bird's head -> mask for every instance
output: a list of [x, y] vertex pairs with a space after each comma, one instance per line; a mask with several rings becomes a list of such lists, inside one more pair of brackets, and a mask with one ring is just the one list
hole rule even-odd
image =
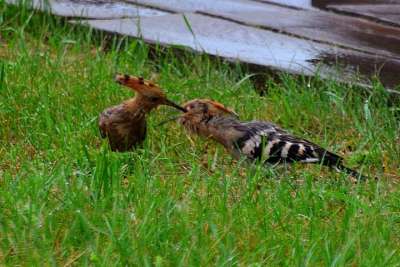
[[218, 102], [208, 99], [195, 99], [185, 103], [182, 107], [188, 111], [179, 116], [178, 121], [180, 124], [190, 131], [202, 135], [208, 135], [209, 127], [208, 123], [214, 118], [232, 118], [237, 119], [238, 115], [232, 110], [226, 107], [222, 104]]
[[136, 92], [137, 96], [140, 100], [142, 105], [149, 110], [156, 107], [160, 105], [166, 105], [171, 106], [181, 111], [186, 112], [186, 110], [180, 106], [176, 104], [167, 98], [166, 95], [159, 86], [150, 81], [142, 79], [144, 78], [125, 74], [117, 74], [115, 78], [116, 82], [129, 88]]
[[188, 111], [180, 117], [189, 116], [212, 117], [216, 116], [223, 117], [231, 117], [238, 118], [238, 115], [233, 110], [226, 107], [222, 104], [213, 100], [207, 99], [194, 99], [183, 104], [183, 108]]

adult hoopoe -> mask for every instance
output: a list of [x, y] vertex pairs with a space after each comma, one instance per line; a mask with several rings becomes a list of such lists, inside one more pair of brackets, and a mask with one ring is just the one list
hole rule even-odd
[[252, 161], [260, 160], [272, 164], [287, 162], [319, 163], [332, 168], [338, 171], [342, 171], [358, 179], [363, 180], [367, 178], [361, 175], [356, 171], [346, 167], [343, 164], [343, 158], [307, 140], [292, 135], [278, 126], [268, 122], [260, 121], [242, 122], [232, 110], [228, 109], [218, 102], [206, 99], [195, 99], [184, 104], [183, 108], [188, 111], [179, 117], [178, 122], [190, 132], [206, 137], [210, 137], [220, 143], [236, 158], [243, 156]]
[[103, 138], [108, 138], [110, 146], [113, 151], [126, 151], [135, 147], [143, 142], [146, 136], [146, 114], [159, 105], [168, 105], [173, 107], [182, 111], [186, 111], [186, 110], [166, 98], [165, 94], [160, 87], [149, 81], [145, 80], [141, 77], [137, 77], [128, 75], [121, 75], [117, 74], [115, 78], [116, 82], [128, 87], [136, 92], [136, 96], [133, 98], [126, 101], [119, 105], [108, 108], [101, 113], [99, 117], [99, 126], [101, 134]]

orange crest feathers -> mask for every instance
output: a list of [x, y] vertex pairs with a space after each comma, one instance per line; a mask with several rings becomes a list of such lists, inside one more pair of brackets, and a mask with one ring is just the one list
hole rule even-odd
[[226, 107], [221, 103], [208, 99], [195, 99], [185, 103], [184, 106], [188, 111], [196, 112], [200, 111], [208, 113], [214, 115], [220, 115], [222, 116], [227, 115], [234, 116], [238, 118], [238, 114], [233, 111], [233, 110]]
[[224, 113], [227, 113], [233, 115], [237, 117], [239, 117], [237, 113], [231, 109], [226, 107], [221, 103], [217, 102], [213, 100], [207, 100], [207, 102], [208, 102], [212, 105], [218, 110]]
[[160, 87], [156, 84], [151, 81], [147, 80], [143, 79], [145, 78], [126, 74], [117, 74], [115, 77], [116, 82], [120, 84], [128, 87], [139, 93], [144, 94], [148, 92], [158, 93], [159, 94], [164, 95], [164, 94]]

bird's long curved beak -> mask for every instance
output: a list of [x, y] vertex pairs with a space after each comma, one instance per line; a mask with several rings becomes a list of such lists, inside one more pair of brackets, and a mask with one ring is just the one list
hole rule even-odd
[[166, 105], [167, 105], [171, 106], [181, 111], [186, 113], [187, 111], [186, 109], [171, 101], [170, 100], [166, 99], [164, 103]]

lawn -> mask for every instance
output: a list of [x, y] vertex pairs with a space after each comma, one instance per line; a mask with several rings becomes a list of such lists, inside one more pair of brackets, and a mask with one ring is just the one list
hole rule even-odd
[[[0, 10], [0, 265], [9, 266], [233, 266], [400, 266], [400, 194], [399, 190], [400, 126], [399, 100], [388, 94], [376, 80], [371, 90], [333, 81], [280, 75], [279, 79], [267, 79], [264, 96], [258, 95], [249, 78], [251, 74], [245, 66], [180, 50], [149, 46], [139, 40], [106, 35], [45, 15], [7, 6], [2, 1]], [[291, 132], [315, 142], [343, 156], [348, 165], [380, 180], [353, 184], [346, 176], [317, 165], [267, 166], [249, 166], [230, 157], [223, 147], [211, 141], [189, 136], [175, 121], [158, 127], [161, 121], [178, 114], [169, 107], [161, 107], [149, 116], [148, 136], [142, 149], [127, 153], [113, 153], [100, 137], [97, 123], [99, 111], [133, 96], [132, 92], [115, 83], [112, 76], [117, 72], [156, 78], [171, 99], [179, 103], [195, 98], [213, 98], [234, 109], [244, 121], [255, 119], [273, 121]]]

